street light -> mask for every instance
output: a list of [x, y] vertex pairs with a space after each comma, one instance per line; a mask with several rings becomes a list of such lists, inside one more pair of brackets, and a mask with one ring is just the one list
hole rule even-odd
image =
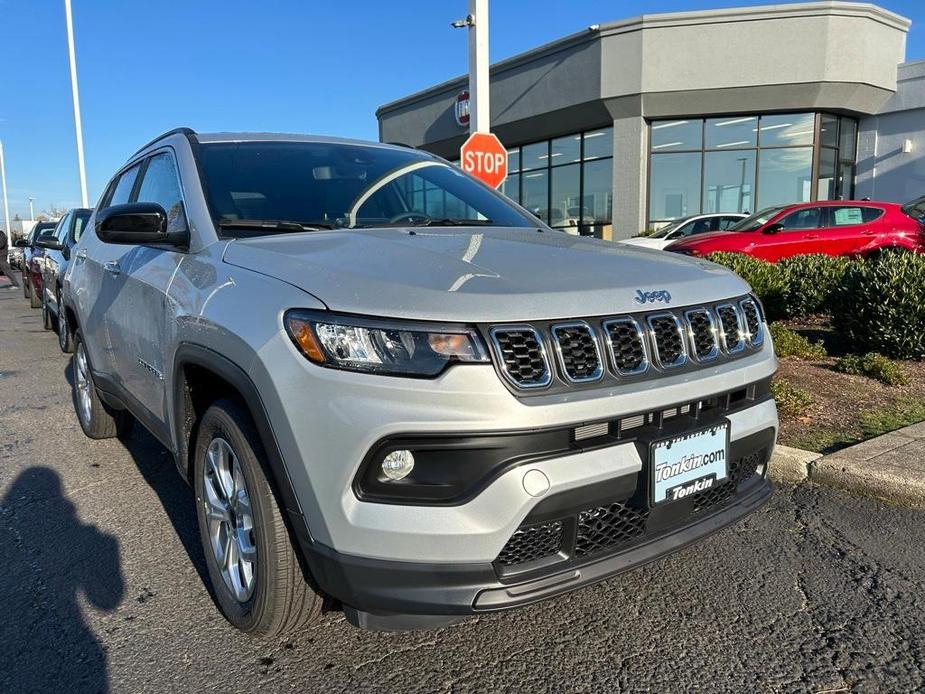
[[469, 82], [470, 104], [470, 133], [490, 132], [489, 87], [489, 58], [488, 43], [489, 23], [488, 0], [469, 0], [468, 6], [469, 10], [467, 17], [450, 23], [453, 28], [469, 28]]
[[7, 189], [4, 158], [2, 141], [0, 141], [0, 182], [2, 182], [2, 190], [4, 206], [5, 224], [5, 230], [8, 240], [11, 239], [11, 234], [9, 212], [7, 193]]
[[64, 0], [65, 8], [70, 72], [77, 150], [82, 206], [85, 208], [89, 207], [84, 158], [82, 131], [78, 88], [71, 5], [71, 0]]
[[33, 203], [35, 199], [36, 198], [29, 196], [31, 197], [28, 197], [30, 212], [30, 221], [34, 221], [34, 212]]

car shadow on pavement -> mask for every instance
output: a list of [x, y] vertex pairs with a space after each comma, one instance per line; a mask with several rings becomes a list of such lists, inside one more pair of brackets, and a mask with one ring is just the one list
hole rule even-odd
[[107, 658], [103, 646], [84, 618], [81, 602], [103, 612], [113, 611], [121, 603], [125, 590], [118, 542], [115, 537], [81, 521], [73, 504], [64, 496], [61, 479], [52, 468], [38, 466], [26, 469], [8, 486], [0, 500], [0, 632], [0, 692], [71, 691], [104, 692], [108, 690]]
[[[192, 491], [178, 473], [170, 452], [139, 423], [135, 422], [130, 434], [120, 440], [132, 458], [144, 480], [155, 493], [178, 538], [183, 546], [193, 566], [210, 595], [214, 599], [200, 539]], [[72, 359], [69, 359], [64, 371], [74, 399]]]

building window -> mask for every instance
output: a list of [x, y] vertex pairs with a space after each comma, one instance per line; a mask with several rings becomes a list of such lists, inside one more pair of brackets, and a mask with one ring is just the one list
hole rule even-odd
[[[772, 205], [828, 199], [846, 199], [853, 195], [857, 134], [857, 123], [853, 119], [809, 112], [785, 114], [746, 114], [704, 119], [694, 118], [654, 121], [650, 125], [649, 184], [649, 223], [654, 226], [689, 215], [719, 212], [753, 212]], [[818, 165], [814, 171], [813, 160], [818, 152]]]
[[508, 150], [509, 174], [500, 191], [552, 226], [576, 234], [612, 240], [613, 167], [613, 130], [609, 127], [515, 147]]

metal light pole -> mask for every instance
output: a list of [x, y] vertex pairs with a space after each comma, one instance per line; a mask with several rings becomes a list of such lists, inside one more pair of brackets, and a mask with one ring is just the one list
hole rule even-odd
[[36, 198], [29, 196], [31, 197], [28, 197], [30, 212], [30, 221], [34, 221], [34, 212], [33, 203], [35, 199]]
[[451, 23], [454, 28], [469, 28], [469, 82], [470, 134], [490, 132], [489, 82], [489, 23], [488, 0], [469, 0], [468, 6], [469, 15], [463, 20], [458, 20]]
[[81, 191], [82, 207], [89, 207], [84, 158], [82, 130], [80, 111], [76, 64], [71, 5], [71, 0], [64, 0], [65, 9], [70, 71], [77, 150], [79, 172]]
[[5, 222], [5, 226], [4, 230], [9, 241], [12, 239], [11, 235], [9, 211], [4, 157], [2, 141], [0, 143], [0, 182], [2, 182], [2, 189], [4, 208]]

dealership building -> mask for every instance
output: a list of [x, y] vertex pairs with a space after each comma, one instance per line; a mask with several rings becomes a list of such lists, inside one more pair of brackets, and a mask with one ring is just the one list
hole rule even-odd
[[[748, 212], [781, 203], [865, 197], [903, 202], [925, 194], [925, 62], [903, 64], [909, 20], [873, 4], [830, 1], [651, 15], [597, 25], [490, 66], [491, 127], [509, 150], [509, 174], [502, 188], [506, 194], [556, 227], [577, 227], [581, 233], [615, 241], [676, 218], [706, 212]], [[469, 130], [458, 119], [457, 104], [468, 83], [464, 75], [379, 107], [379, 139], [416, 146], [455, 161]]]

